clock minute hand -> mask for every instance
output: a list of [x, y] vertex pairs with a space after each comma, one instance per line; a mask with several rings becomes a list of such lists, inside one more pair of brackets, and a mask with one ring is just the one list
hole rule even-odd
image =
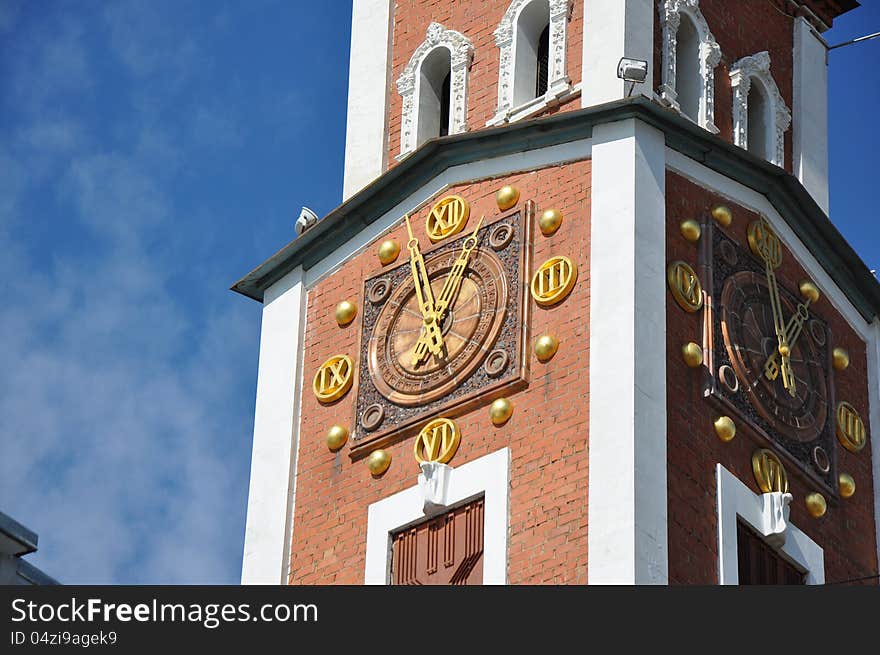
[[411, 270], [417, 298], [424, 322], [422, 336], [426, 340], [428, 349], [433, 353], [438, 355], [442, 353], [443, 345], [443, 338], [435, 315], [433, 292], [427, 272], [424, 260], [418, 245], [418, 241], [413, 236], [408, 214], [405, 217], [409, 238], [407, 246], [410, 253]]
[[477, 242], [477, 234], [485, 216], [481, 216], [474, 231], [464, 242], [462, 251], [456, 260], [447, 278], [436, 302], [435, 307], [435, 312], [437, 316], [437, 320], [442, 320], [449, 305], [457, 292], [472, 251], [476, 248]]
[[[802, 331], [804, 323], [809, 317], [809, 313], [808, 308], [812, 298], [807, 298], [805, 302], [799, 303], [796, 313], [792, 316], [786, 328], [786, 332], [787, 342], [790, 349], [796, 344]], [[770, 380], [774, 380], [778, 377], [780, 370], [779, 361], [779, 353], [777, 349], [768, 358], [765, 364], [764, 369], [765, 377]]]
[[774, 323], [774, 327], [777, 338], [777, 349], [781, 358], [781, 369], [783, 380], [783, 385], [788, 391], [790, 395], [795, 396], [795, 383], [789, 358], [790, 348], [787, 337], [785, 321], [782, 312], [778, 286], [773, 269], [773, 254], [769, 235], [772, 234], [768, 225], [762, 223], [762, 228], [763, 237], [759, 245], [758, 250], [765, 263], [765, 269]]
[[[447, 309], [458, 290], [471, 254], [477, 244], [477, 234], [484, 219], [484, 215], [479, 221], [473, 233], [465, 240], [463, 249], [454, 263], [446, 279], [434, 306], [436, 321], [442, 321]], [[423, 333], [415, 347], [412, 361], [417, 364], [426, 358], [429, 348], [427, 341], [427, 335]]]

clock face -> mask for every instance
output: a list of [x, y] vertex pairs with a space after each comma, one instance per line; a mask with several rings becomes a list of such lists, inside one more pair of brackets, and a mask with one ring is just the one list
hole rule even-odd
[[[773, 278], [778, 289], [779, 307], [787, 334], [791, 334], [789, 360], [794, 394], [784, 383], [780, 367], [779, 340], [776, 330], [766, 263], [745, 245], [737, 244], [709, 220], [703, 224], [707, 239], [702, 256], [701, 277], [706, 295], [703, 311], [706, 317], [706, 363], [705, 396], [718, 404], [719, 413], [732, 416], [737, 424], [749, 427], [743, 433], [754, 439], [760, 447], [769, 447], [789, 463], [796, 465], [829, 494], [837, 496], [832, 382], [829, 351], [831, 340], [829, 328], [812, 306], [776, 268]], [[795, 338], [791, 326], [798, 321], [802, 327]]]
[[[369, 365], [372, 378], [378, 391], [391, 402], [406, 406], [424, 405], [444, 396], [454, 389], [460, 381], [467, 379], [480, 364], [499, 333], [507, 311], [508, 287], [503, 264], [493, 252], [484, 249], [473, 253], [460, 283], [457, 294], [440, 323], [444, 344], [443, 355], [431, 355], [418, 364], [413, 364], [413, 355], [424, 326], [413, 280], [409, 278], [392, 293], [382, 307], [369, 346]], [[424, 258], [435, 299], [439, 296], [459, 253], [452, 250]]]
[[[803, 443], [813, 442], [826, 424], [828, 416], [828, 392], [825, 379], [826, 375], [813, 333], [825, 335], [807, 321], [796, 343], [792, 346], [790, 359], [795, 383], [794, 397], [784, 389], [781, 374], [772, 378], [766, 374], [767, 362], [776, 354], [778, 345], [771, 308], [769, 287], [765, 276], [752, 271], [741, 271], [729, 277], [724, 285], [721, 296], [721, 324], [724, 344], [736, 375], [755, 408], [775, 431]], [[786, 293], [779, 293], [785, 317], [792, 317], [798, 310]]]
[[[530, 233], [535, 203], [526, 201], [523, 208], [484, 221], [474, 237], [477, 221], [433, 246], [426, 238], [422, 244], [410, 241], [413, 251], [399, 264], [365, 280], [360, 360], [366, 364], [358, 369], [356, 413], [349, 456], [357, 458], [415, 433], [428, 419], [441, 415], [450, 419], [487, 403], [492, 394], [517, 390], [527, 385], [528, 304], [526, 300], [530, 268]], [[435, 308], [444, 307], [435, 327], [438, 344], [433, 352], [426, 348], [428, 332], [425, 306], [428, 295]], [[424, 274], [413, 275], [413, 266]]]

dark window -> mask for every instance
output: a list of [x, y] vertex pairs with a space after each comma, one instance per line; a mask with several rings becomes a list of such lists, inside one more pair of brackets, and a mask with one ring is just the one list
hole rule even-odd
[[439, 136], [445, 136], [449, 134], [450, 100], [451, 70], [445, 77], [442, 84], [440, 106], [440, 129]]
[[805, 584], [805, 575], [785, 559], [747, 526], [741, 522], [737, 523], [737, 539], [739, 583], [743, 585], [800, 585]]
[[549, 44], [549, 24], [544, 29], [539, 38], [537, 54], [537, 63], [536, 88], [535, 97], [543, 96], [547, 92], [548, 84]]

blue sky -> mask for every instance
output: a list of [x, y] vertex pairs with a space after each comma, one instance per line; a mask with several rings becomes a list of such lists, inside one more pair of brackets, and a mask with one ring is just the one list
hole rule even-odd
[[[247, 494], [260, 319], [260, 305], [227, 291], [230, 284], [290, 240], [300, 206], [308, 205], [321, 216], [340, 203], [344, 141], [350, 16], [350, 2], [303, 3], [278, 1], [0, 1], [0, 270], [3, 292], [0, 321], [0, 509], [40, 534], [40, 550], [28, 559], [65, 583], [238, 583]], [[880, 268], [880, 228], [875, 217], [877, 177], [871, 155], [880, 151], [875, 108], [880, 105], [880, 43], [880, 39], [830, 53], [831, 218], [871, 268]], [[870, 0], [826, 36], [831, 43], [880, 29], [880, 9]]]

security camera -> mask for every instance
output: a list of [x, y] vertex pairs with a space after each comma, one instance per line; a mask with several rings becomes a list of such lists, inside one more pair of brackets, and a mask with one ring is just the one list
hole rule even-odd
[[618, 67], [618, 77], [626, 81], [634, 83], [642, 83], [646, 80], [648, 68], [648, 61], [632, 59], [624, 57], [620, 59]]
[[318, 222], [318, 217], [316, 213], [307, 207], [303, 206], [296, 222], [295, 227], [297, 234], [301, 234]]

